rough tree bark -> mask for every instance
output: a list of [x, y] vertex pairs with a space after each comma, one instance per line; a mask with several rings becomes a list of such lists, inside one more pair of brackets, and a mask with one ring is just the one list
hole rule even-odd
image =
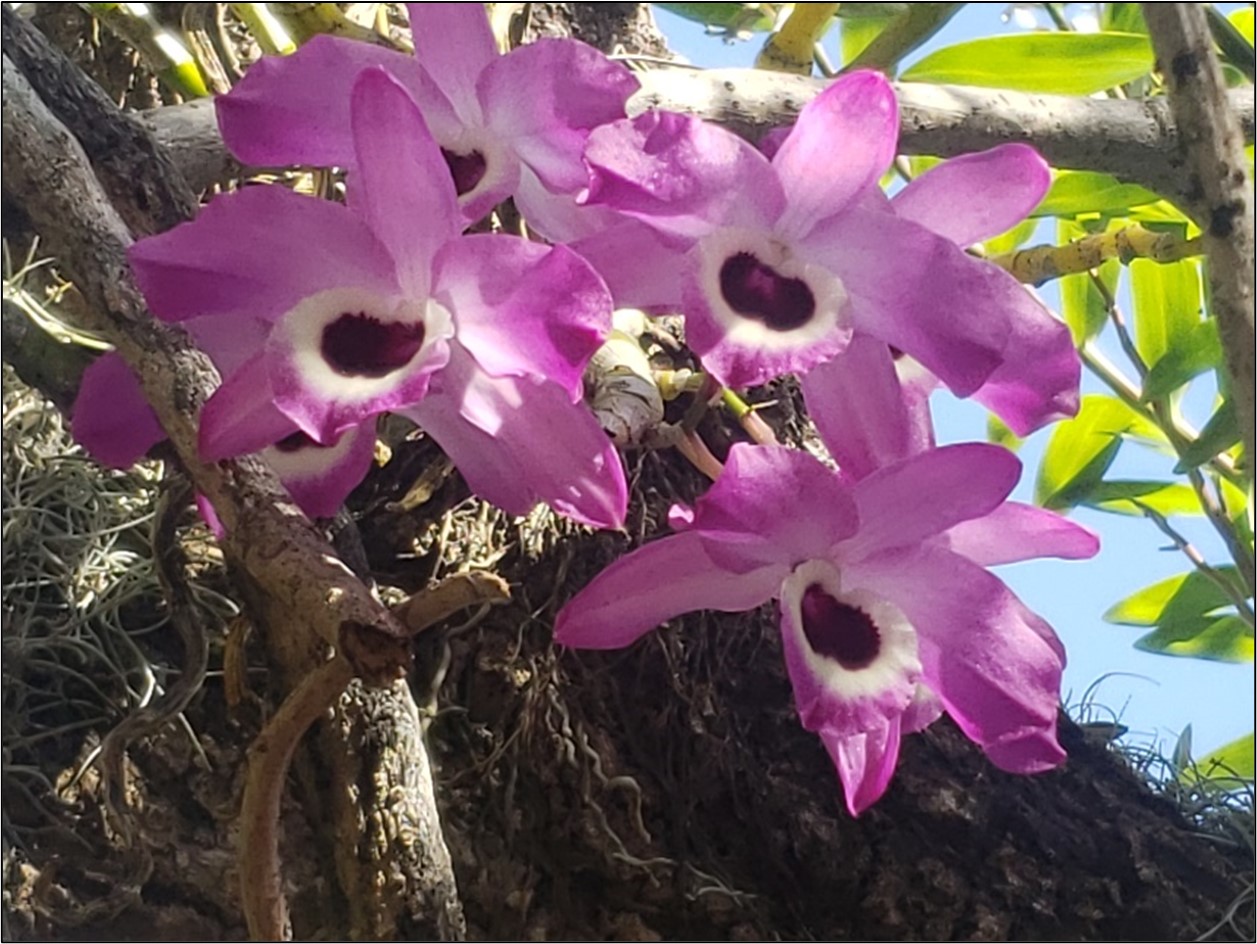
[[[1033, 779], [1002, 774], [945, 721], [906, 741], [899, 771], [885, 799], [857, 821], [843, 810], [833, 769], [819, 742], [799, 727], [783, 665], [775, 612], [693, 615], [619, 653], [558, 653], [549, 630], [557, 607], [610, 559], [662, 531], [669, 502], [694, 500], [706, 483], [674, 455], [647, 453], [628, 457], [636, 499], [625, 535], [591, 535], [540, 512], [522, 523], [466, 505], [466, 486], [452, 476], [419, 508], [401, 513], [386, 509], [438, 455], [430, 442], [405, 443], [354, 499], [372, 571], [403, 585], [461, 569], [491, 568], [515, 585], [515, 602], [477, 622], [423, 637], [420, 653], [435, 669], [414, 680], [423, 713], [395, 686], [355, 715], [363, 726], [378, 720], [420, 753], [423, 723], [436, 765], [437, 793], [471, 936], [484, 938], [575, 939], [1185, 939], [1207, 932], [1244, 888], [1223, 847], [1204, 842], [1167, 800], [1155, 798], [1113, 754], [1062, 718], [1061, 738], [1071, 757], [1063, 769]], [[264, 473], [245, 462], [206, 482], [227, 503], [239, 485], [261, 480], [260, 501], [231, 519], [251, 539], [275, 547], [263, 528], [284, 526], [269, 507], [287, 508]], [[632, 42], [622, 24], [643, 22], [631, 4], [546, 4], [547, 17], [608, 46]], [[100, 280], [127, 281], [115, 262], [67, 234], [61, 250], [104, 308], [119, 303]], [[384, 937], [410, 932], [388, 890], [377, 890], [366, 907], [382, 909], [373, 923], [355, 926]], [[20, 190], [37, 224], [56, 232], [56, 214], [70, 211], [41, 185]], [[797, 442], [806, 428], [784, 386], [767, 419]], [[377, 821], [359, 809], [357, 820], [338, 814], [338, 830], [363, 829], [363, 848], [407, 824]], [[386, 784], [407, 790], [406, 776], [424, 773], [395, 753]], [[345, 721], [326, 725], [321, 738], [371, 745]], [[210, 918], [222, 908], [189, 899], [183, 903], [205, 914], [204, 937], [231, 932]], [[736, 434], [712, 422], [703, 432], [720, 452]], [[290, 857], [318, 855], [319, 843], [292, 835]], [[152, 337], [153, 352], [187, 350], [161, 333]], [[372, 758], [341, 776], [367, 790], [362, 775]], [[295, 605], [316, 606], [292, 574]], [[323, 644], [291, 635], [284, 644], [308, 650]], [[123, 238], [112, 231], [87, 235], [117, 245]], [[128, 295], [119, 304], [133, 312], [138, 300]], [[312, 761], [306, 778], [322, 776]]]

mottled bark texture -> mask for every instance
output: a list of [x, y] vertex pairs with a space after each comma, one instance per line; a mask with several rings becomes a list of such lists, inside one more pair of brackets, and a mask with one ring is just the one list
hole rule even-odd
[[1254, 368], [1254, 192], [1243, 147], [1250, 138], [1233, 108], [1201, 3], [1150, 3], [1143, 6], [1163, 77], [1167, 82], [1173, 115], [1179, 128], [1178, 147], [1174, 162], [1185, 185], [1180, 203], [1202, 230], [1208, 265], [1211, 306], [1215, 315], [1231, 382], [1229, 394], [1234, 400], [1251, 476], [1257, 415], [1254, 406], [1255, 377]]

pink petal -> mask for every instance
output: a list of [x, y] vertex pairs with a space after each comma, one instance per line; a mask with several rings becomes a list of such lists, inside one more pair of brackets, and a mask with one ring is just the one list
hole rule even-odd
[[1006, 144], [984, 152], [953, 158], [935, 166], [914, 180], [893, 198], [894, 209], [899, 215], [939, 234], [964, 247], [1001, 234], [1024, 220], [1041, 201], [1051, 184], [1051, 175], [1047, 164], [1032, 147], [1021, 144]]
[[967, 736], [979, 744], [998, 767], [1018, 773], [1037, 773], [1057, 766], [1065, 757], [1055, 737], [1064, 655], [1049, 626], [1025, 608], [1000, 580], [975, 563], [941, 547], [924, 545], [911, 550], [893, 552], [846, 570], [849, 580], [886, 596], [902, 608], [919, 633], [925, 678]]
[[564, 389], [575, 403], [583, 394], [582, 374], [586, 363], [601, 344], [611, 325], [611, 300], [604, 284], [585, 261], [565, 247], [551, 247], [504, 235], [481, 235], [462, 238], [450, 243], [438, 259], [434, 296], [455, 315], [460, 341], [488, 373], [496, 376], [528, 374], [547, 378]]
[[748, 143], [727, 131], [698, 119], [667, 112], [650, 111], [630, 120], [616, 121], [592, 131], [584, 154], [592, 175], [586, 201], [595, 205], [606, 205], [640, 218], [656, 228], [675, 235], [696, 238], [724, 225], [766, 229], [777, 219], [786, 201], [770, 163]]
[[769, 600], [776, 592], [784, 572], [779, 568], [769, 567], [746, 573], [730, 574], [707, 557], [701, 537], [691, 531], [664, 538], [644, 546], [612, 563], [560, 610], [555, 623], [555, 642], [576, 648], [609, 649], [625, 647], [664, 622], [686, 612], [709, 609], [733, 613], [753, 609]]
[[580, 41], [544, 39], [516, 49], [490, 63], [480, 77], [478, 89], [489, 127], [510, 145], [520, 159], [535, 172], [547, 188], [558, 193], [574, 193], [589, 182], [581, 154], [591, 129], [625, 117], [625, 103], [640, 85], [627, 68]]
[[1012, 328], [1000, 364], [973, 397], [997, 415], [1019, 436], [1025, 436], [1046, 424], [1076, 415], [1080, 406], [1079, 391], [1081, 363], [1067, 326], [1055, 317], [1023, 285], [1019, 294], [1009, 284], [1010, 302], [1005, 312]]
[[969, 256], [948, 240], [888, 212], [861, 206], [821, 224], [799, 248], [812, 262], [828, 267], [840, 280], [851, 297], [851, 315], [855, 328], [883, 341], [918, 360], [960, 396], [968, 396], [984, 384], [1002, 361], [1013, 330], [1011, 312], [1025, 312], [1026, 290], [992, 264]]
[[212, 462], [259, 451], [296, 431], [296, 424], [276, 407], [264, 352], [260, 352], [226, 379], [204, 405], [199, 424], [199, 452], [205, 461]]
[[422, 68], [436, 81], [464, 124], [481, 124], [481, 113], [476, 93], [476, 84], [483, 70], [498, 58], [498, 52], [483, 3], [411, 3], [407, 5], [417, 60]]
[[731, 571], [746, 572], [768, 563], [792, 566], [800, 561], [828, 557], [831, 547], [856, 532], [857, 516], [851, 493], [836, 475], [808, 453], [789, 447], [733, 445], [720, 477], [695, 505], [695, 530], [702, 535], [714, 560]]
[[372, 230], [396, 260], [402, 292], [416, 299], [429, 295], [433, 262], [439, 249], [462, 231], [462, 218], [447, 164], [409, 93], [383, 69], [375, 68], [363, 72], [353, 88], [352, 122], [358, 171], [350, 178], [349, 202], [364, 215]]
[[264, 167], [297, 164], [352, 167], [355, 159], [350, 122], [350, 98], [354, 81], [362, 70], [376, 66], [385, 68], [424, 103], [427, 119], [445, 128], [452, 124], [452, 110], [412, 56], [371, 44], [317, 35], [292, 55], [265, 57], [254, 64], [231, 92], [216, 99], [219, 126], [228, 149], [245, 164]]
[[337, 443], [325, 446], [310, 441], [294, 443], [295, 437], [264, 450], [263, 456], [277, 473], [297, 505], [311, 518], [329, 518], [335, 516], [347, 497], [367, 475], [373, 463], [375, 438], [373, 426], [367, 425], [346, 431]]
[[913, 395], [902, 387], [889, 348], [883, 343], [864, 335], [856, 335], [845, 350], [828, 361], [817, 366], [800, 378], [809, 413], [823, 441], [843, 472], [858, 480], [878, 469], [927, 450], [934, 445], [927, 398]]
[[143, 394], [137, 379], [120, 355], [113, 351], [102, 355], [84, 371], [72, 413], [72, 433], [96, 461], [113, 468], [127, 468], [144, 458], [152, 447], [166, 438], [166, 434]]
[[786, 236], [800, 238], [812, 230], [817, 222], [842, 212], [861, 193], [877, 186], [879, 179], [893, 160], [898, 136], [898, 109], [894, 93], [885, 77], [875, 72], [860, 71], [840, 77], [803, 109], [792, 131], [771, 159], [786, 194], [788, 207], [777, 230]]
[[959, 523], [945, 532], [950, 549], [983, 566], [992, 566], [1043, 557], [1055, 557], [1072, 560], [1087, 559], [1099, 552], [1099, 538], [1094, 532], [1051, 511], [1033, 506], [1014, 502], [1006, 502], [987, 515]]
[[214, 199], [194, 221], [133, 244], [127, 255], [152, 313], [167, 321], [177, 321], [200, 315], [233, 315], [274, 320], [308, 296], [333, 287], [355, 286], [386, 294], [397, 294], [397, 278], [392, 258], [363, 221], [346, 207], [298, 194], [279, 186], [252, 186]]
[[1010, 451], [995, 445], [972, 443], [940, 447], [875, 471], [857, 483], [852, 490], [858, 510], [860, 531], [843, 549], [844, 558], [853, 559], [888, 548], [908, 546], [935, 535], [963, 521], [987, 515], [999, 507], [1020, 478], [1021, 463]]
[[623, 524], [628, 494], [622, 465], [613, 445], [586, 407], [572, 403], [561, 386], [532, 377], [492, 377], [460, 345], [452, 343], [449, 364], [437, 377], [424, 401], [404, 411], [442, 446], [474, 492], [513, 515], [525, 515], [541, 501], [577, 521], [596, 527], [617, 528]]
[[844, 795], [849, 812], [854, 816], [858, 816], [884, 795], [896, 767], [901, 741], [901, 716], [894, 715], [862, 732], [843, 735], [822, 729], [820, 736], [834, 763], [844, 787]]

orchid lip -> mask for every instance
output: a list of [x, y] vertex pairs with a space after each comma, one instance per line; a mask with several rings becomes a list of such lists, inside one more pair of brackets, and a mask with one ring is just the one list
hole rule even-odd
[[454, 183], [460, 206], [466, 214], [473, 205], [479, 210], [488, 198], [490, 205], [503, 199], [516, 189], [520, 172], [519, 160], [501, 143], [493, 139], [486, 128], [465, 127], [452, 139], [438, 142]]
[[361, 433], [361, 428], [345, 431], [334, 443], [323, 445], [299, 430], [262, 451], [261, 455], [282, 480], [307, 478], [319, 474], [344, 459]]
[[830, 561], [814, 560], [799, 564], [782, 585], [781, 604], [790, 610], [793, 625], [797, 628], [810, 670], [823, 681], [827, 690], [845, 700], [874, 697], [906, 676], [919, 678], [921, 671], [916, 630], [897, 606], [879, 595], [863, 589], [843, 589], [839, 569]]
[[474, 191], [484, 177], [487, 171], [487, 161], [484, 155], [477, 150], [461, 153], [442, 148], [441, 152], [451, 173], [459, 197]]
[[848, 294], [842, 282], [829, 270], [802, 260], [785, 244], [765, 233], [728, 227], [703, 238], [696, 244], [698, 284], [718, 325], [735, 344], [757, 345], [769, 351], [807, 347], [848, 324]]
[[359, 288], [336, 288], [305, 298], [280, 319], [272, 336], [308, 389], [324, 391], [339, 401], [367, 400], [395, 389], [401, 379], [427, 367], [439, 366], [438, 359], [444, 356], [444, 341], [454, 335], [453, 316], [435, 301], [384, 296]]

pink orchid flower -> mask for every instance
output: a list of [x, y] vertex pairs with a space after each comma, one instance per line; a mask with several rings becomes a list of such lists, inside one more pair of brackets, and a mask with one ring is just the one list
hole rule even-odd
[[[1033, 295], [999, 268], [966, 254], [961, 246], [1015, 224], [1039, 202], [1049, 182], [1046, 164], [1027, 146], [1011, 146], [939, 165], [889, 202], [877, 184], [896, 152], [898, 107], [889, 83], [877, 73], [856, 72], [836, 80], [807, 106], [770, 158], [733, 134], [694, 118], [657, 111], [605, 126], [592, 132], [585, 152], [592, 176], [585, 203], [607, 206], [647, 223], [684, 250], [671, 263], [680, 273], [688, 342], [714, 376], [730, 386], [753, 385], [791, 371], [804, 375], [806, 396], [811, 373], [840, 355], [857, 333], [872, 336], [913, 357], [961, 397], [983, 391], [985, 401], [1020, 433], [1076, 410], [1079, 366], [1066, 329]], [[610, 283], [630, 278], [635, 254], [623, 251], [618, 272], [608, 265], [601, 270]]]
[[1064, 760], [1055, 732], [1064, 651], [1050, 627], [1026, 608], [986, 565], [1050, 554], [1076, 559], [1096, 553], [1095, 536], [1068, 521], [1046, 536], [1023, 528], [1016, 543], [1001, 531], [1011, 517], [1001, 509], [1021, 470], [1017, 458], [999, 446], [968, 444], [926, 450], [852, 482], [801, 450], [734, 445], [721, 477], [692, 509], [675, 505], [670, 518], [681, 532], [644, 546], [606, 568], [557, 615], [555, 641], [572, 647], [605, 649], [626, 646], [664, 621], [691, 610], [745, 611], [777, 598], [786, 664], [803, 727], [818, 733], [836, 765], [849, 810], [856, 816], [883, 795], [896, 765], [902, 735], [925, 728], [945, 710], [997, 766], [1016, 773], [1039, 773]]
[[625, 116], [625, 102], [640, 86], [628, 69], [576, 40], [542, 40], [499, 55], [483, 4], [407, 3], [415, 48], [414, 57], [378, 46], [325, 36], [315, 37], [291, 56], [262, 58], [230, 93], [216, 100], [220, 126], [227, 147], [245, 163], [263, 166], [306, 164], [354, 169], [357, 159], [350, 128], [350, 91], [359, 72], [370, 66], [381, 66], [410, 91], [440, 148], [448, 175], [455, 181], [460, 206], [468, 223], [481, 219], [492, 207], [513, 195], [528, 224], [549, 237], [551, 228], [566, 229], [571, 195], [588, 183], [581, 155], [590, 129]]
[[350, 116], [355, 154], [348, 206], [308, 198], [279, 187], [253, 187], [215, 199], [195, 221], [134, 245], [130, 259], [152, 311], [167, 321], [216, 319], [221, 333], [238, 338], [234, 368], [203, 410], [201, 454], [212, 461], [288, 442], [296, 431], [328, 447], [386, 410], [407, 414], [436, 439], [459, 467], [473, 490], [511, 513], [524, 514], [540, 501], [585, 524], [617, 528], [623, 521], [627, 491], [618, 455], [581, 401], [583, 368], [610, 326], [610, 297], [596, 273], [573, 252], [506, 236], [460, 236], [464, 223], [443, 157], [407, 90], [381, 68], [368, 68], [354, 83]]

